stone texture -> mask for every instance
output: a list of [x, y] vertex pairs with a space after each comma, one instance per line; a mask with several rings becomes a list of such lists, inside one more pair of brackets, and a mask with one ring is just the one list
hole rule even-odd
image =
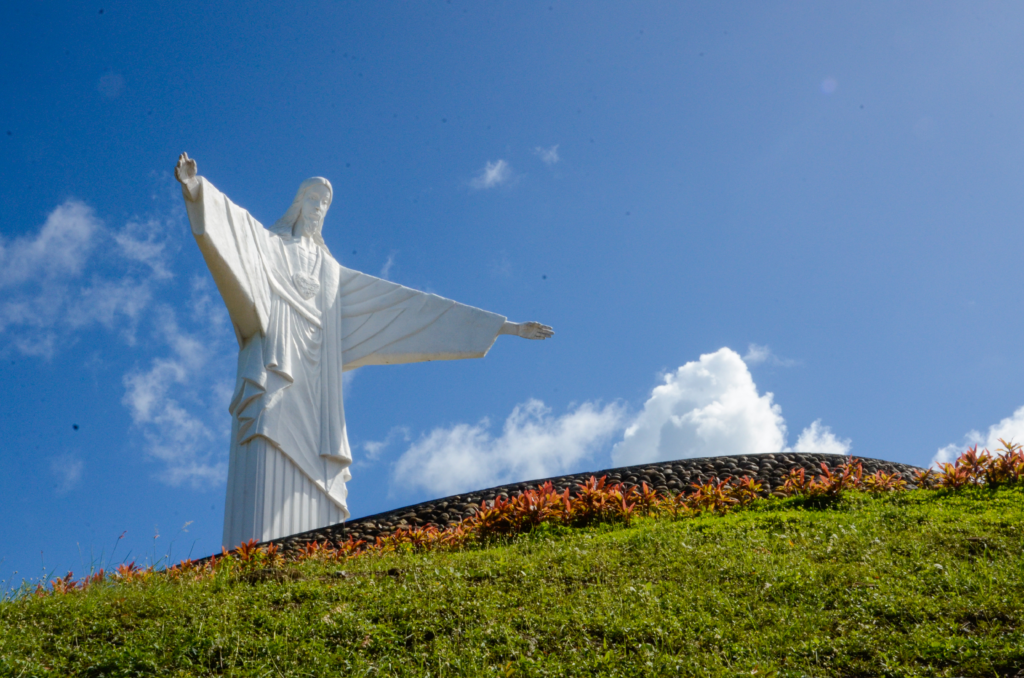
[[865, 475], [881, 470], [886, 473], [898, 473], [910, 483], [917, 467], [883, 460], [827, 454], [775, 453], [686, 459], [602, 470], [510, 484], [442, 498], [274, 540], [286, 552], [313, 541], [344, 542], [350, 537], [372, 541], [379, 536], [385, 536], [403, 527], [431, 525], [444, 528], [472, 515], [483, 501], [492, 502], [498, 496], [506, 497], [538, 486], [550, 480], [558, 491], [568, 488], [574, 495], [579, 485], [592, 477], [607, 476], [610, 482], [622, 482], [628, 486], [644, 482], [664, 492], [675, 492], [691, 489], [691, 484], [717, 478], [750, 476], [762, 483], [766, 492], [782, 487], [784, 477], [794, 468], [804, 468], [808, 474], [821, 474], [820, 464], [825, 463], [830, 469], [853, 459], [862, 463]]

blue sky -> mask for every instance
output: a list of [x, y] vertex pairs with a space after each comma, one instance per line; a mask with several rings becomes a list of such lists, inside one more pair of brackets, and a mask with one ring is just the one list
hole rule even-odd
[[132, 559], [203, 555], [219, 548], [235, 342], [219, 298], [191, 236], [172, 168], [181, 150], [198, 159], [200, 173], [266, 225], [282, 215], [303, 178], [325, 175], [336, 189], [323, 237], [341, 264], [522, 320], [551, 323], [558, 335], [543, 344], [502, 336], [485, 360], [357, 369], [347, 383], [346, 410], [355, 456], [349, 503], [355, 517], [486, 484], [658, 458], [813, 447], [924, 465], [963, 444], [1024, 435], [1020, 258], [1024, 209], [1024, 7], [1010, 3], [465, 3], [314, 3], [40, 2], [12, 5], [0, 30], [0, 147], [5, 165], [0, 190], [0, 496], [0, 579], [9, 582]]

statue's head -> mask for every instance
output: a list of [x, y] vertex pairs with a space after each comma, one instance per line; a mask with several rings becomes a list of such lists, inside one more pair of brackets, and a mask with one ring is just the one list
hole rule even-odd
[[302, 182], [292, 203], [285, 215], [269, 229], [276, 234], [294, 236], [307, 235], [329, 253], [322, 237], [322, 223], [333, 198], [333, 190], [329, 181], [320, 177], [313, 177]]

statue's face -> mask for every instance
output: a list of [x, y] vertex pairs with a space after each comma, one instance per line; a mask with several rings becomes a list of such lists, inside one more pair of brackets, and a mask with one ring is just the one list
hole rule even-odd
[[330, 193], [326, 186], [315, 186], [306, 192], [302, 202], [301, 215], [296, 228], [303, 230], [301, 234], [310, 236], [322, 222], [330, 202]]

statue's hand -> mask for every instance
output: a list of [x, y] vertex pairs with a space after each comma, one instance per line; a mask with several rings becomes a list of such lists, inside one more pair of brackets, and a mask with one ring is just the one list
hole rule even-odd
[[543, 340], [552, 337], [554, 333], [552, 327], [533, 321], [519, 324], [517, 335], [523, 338], [534, 340]]
[[187, 153], [182, 153], [179, 158], [175, 168], [175, 178], [184, 185], [188, 186], [194, 182], [197, 174], [197, 164], [195, 160], [188, 157]]
[[188, 157], [187, 153], [182, 153], [179, 158], [175, 168], [175, 178], [181, 183], [186, 199], [193, 202], [199, 199], [201, 189], [201, 185], [197, 177], [197, 164], [195, 160]]

